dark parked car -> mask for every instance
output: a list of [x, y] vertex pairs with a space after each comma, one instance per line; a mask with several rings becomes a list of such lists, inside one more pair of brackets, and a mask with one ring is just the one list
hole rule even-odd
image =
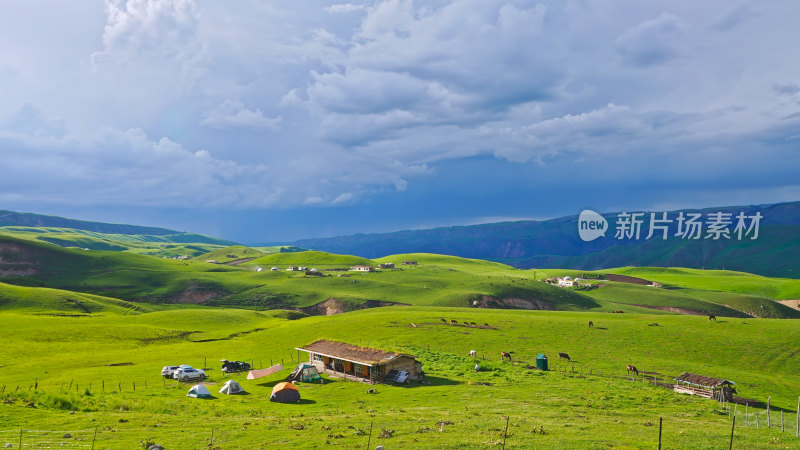
[[233, 373], [247, 371], [251, 370], [251, 366], [249, 363], [240, 361], [235, 361], [221, 360], [222, 364], [222, 373]]

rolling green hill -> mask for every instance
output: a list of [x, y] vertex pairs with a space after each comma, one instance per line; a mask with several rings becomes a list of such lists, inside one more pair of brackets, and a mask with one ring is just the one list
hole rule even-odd
[[232, 245], [232, 242], [192, 233], [184, 233], [149, 235], [125, 234], [112, 234], [68, 228], [7, 226], [0, 228], [0, 234], [25, 239], [54, 244], [63, 247], [74, 247], [83, 249], [128, 252], [154, 255], [164, 257], [194, 256]]
[[105, 234], [162, 235], [181, 234], [177, 231], [163, 228], [129, 225], [125, 224], [114, 224], [71, 219], [60, 217], [29, 213], [21, 213], [4, 210], [0, 210], [0, 227], [7, 227], [11, 226], [28, 227], [66, 228], [89, 231]]
[[195, 257], [194, 259], [200, 261], [216, 261], [220, 263], [227, 263], [247, 259], [254, 259], [265, 255], [260, 251], [245, 246], [238, 245], [221, 248]]
[[[115, 298], [129, 302], [199, 304], [266, 309], [320, 307], [306, 312], [314, 314], [325, 314], [396, 303], [412, 305], [528, 309], [643, 312], [656, 310], [660, 312], [784, 318], [800, 317], [800, 312], [778, 303], [774, 299], [794, 298], [800, 281], [768, 278], [743, 273], [678, 269], [619, 268], [609, 272], [638, 276], [663, 283], [662, 289], [614, 282], [595, 283], [595, 289], [560, 288], [541, 282], [550, 275], [581, 275], [581, 271], [537, 270], [519, 270], [499, 263], [441, 255], [423, 254], [400, 254], [375, 260], [310, 251], [267, 255], [233, 266], [205, 263], [200, 261], [163, 259], [134, 253], [69, 249], [6, 236], [0, 238], [0, 278], [7, 284], [56, 289]], [[362, 273], [347, 271], [354, 264], [374, 265], [390, 262], [396, 264], [396, 269]], [[222, 249], [221, 256], [239, 256], [254, 255], [245, 246]], [[320, 269], [321, 277], [283, 270], [291, 265]], [[401, 265], [408, 260], [418, 261], [418, 265]]]
[[26, 287], [0, 283], [0, 311], [22, 311], [40, 314], [63, 315], [82, 315], [103, 313], [116, 314], [136, 314], [154, 311], [149, 305], [124, 301], [112, 298], [55, 289]]
[[281, 268], [285, 268], [289, 266], [298, 266], [322, 268], [349, 268], [354, 265], [376, 265], [373, 261], [364, 258], [347, 255], [337, 255], [325, 252], [311, 251], [305, 251], [301, 252], [275, 253], [246, 263], [250, 266], [275, 266]]

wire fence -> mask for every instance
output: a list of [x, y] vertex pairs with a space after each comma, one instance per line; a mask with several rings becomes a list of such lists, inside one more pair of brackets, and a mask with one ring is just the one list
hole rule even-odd
[[97, 429], [83, 430], [61, 431], [27, 430], [22, 429], [18, 430], [0, 430], [0, 446], [5, 448], [56, 449], [65, 449], [94, 448], [97, 433]]

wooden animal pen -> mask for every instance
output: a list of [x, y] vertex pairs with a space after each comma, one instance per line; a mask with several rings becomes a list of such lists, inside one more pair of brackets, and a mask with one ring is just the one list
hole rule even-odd
[[325, 340], [319, 340], [302, 347], [297, 347], [295, 350], [309, 352], [309, 362], [315, 366], [320, 373], [326, 373], [357, 381], [373, 383], [384, 382], [387, 375], [391, 370], [407, 372], [409, 380], [421, 380], [422, 374], [422, 363], [416, 360], [416, 356], [377, 349], [358, 346], [340, 342]]
[[735, 392], [735, 383], [727, 380], [684, 372], [675, 379], [675, 384], [673, 388], [675, 392], [691, 394], [714, 399], [718, 401], [731, 401]]

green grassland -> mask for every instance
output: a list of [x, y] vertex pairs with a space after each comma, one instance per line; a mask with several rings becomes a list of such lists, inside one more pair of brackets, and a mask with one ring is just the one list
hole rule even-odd
[[[731, 422], [718, 403], [638, 382], [608, 378], [623, 373], [626, 363], [667, 378], [689, 371], [736, 381], [740, 396], [763, 402], [771, 395], [773, 429], [765, 429], [762, 409], [761, 428], [744, 427], [741, 408], [734, 443], [737, 448], [788, 448], [800, 445], [793, 435], [774, 428], [781, 409], [791, 425], [800, 388], [798, 349], [800, 331], [791, 320], [726, 318], [711, 324], [705, 317], [423, 307], [376, 308], [332, 316], [304, 316], [295, 312], [197, 308], [182, 308], [131, 315], [111, 309], [79, 317], [35, 315], [8, 304], [0, 315], [0, 338], [4, 344], [0, 359], [0, 430], [98, 430], [96, 448], [136, 448], [148, 440], [172, 448], [207, 448], [214, 428], [214, 446], [221, 448], [273, 448], [281, 444], [306, 448], [365, 447], [372, 423], [372, 446], [381, 444], [391, 448], [477, 448], [501, 445], [506, 417], [510, 418], [507, 442], [508, 448], [655, 448], [659, 416], [664, 418], [664, 448], [721, 448], [728, 444]], [[422, 361], [427, 383], [396, 386], [378, 385], [376, 394], [368, 394], [365, 384], [328, 378], [324, 384], [302, 383], [299, 388], [303, 400], [298, 404], [269, 403], [270, 388], [287, 376], [298, 353], [292, 349], [322, 337], [412, 353]], [[234, 374], [249, 395], [227, 397], [216, 392], [226, 378], [218, 371], [219, 358], [249, 360], [259, 367], [283, 360], [288, 370], [252, 382]], [[208, 384], [215, 398], [206, 401], [186, 397], [189, 386], [158, 377], [161, 366], [181, 363], [210, 367]], [[556, 370], [546, 372], [524, 369], [540, 353], [546, 353]], [[488, 329], [442, 325], [440, 318], [491, 324]], [[514, 351], [515, 364], [499, 362], [497, 357], [500, 351]], [[476, 374], [468, 350], [477, 350], [483, 370]], [[556, 352], [569, 352], [572, 363], [559, 363]], [[377, 438], [383, 430], [394, 430], [393, 437]], [[595, 321], [595, 328], [586, 327], [587, 319]]]
[[0, 228], [0, 234], [13, 237], [41, 242], [46, 242], [63, 247], [74, 247], [83, 249], [128, 252], [151, 255], [161, 257], [196, 256], [229, 246], [232, 242], [192, 233], [185, 233], [161, 235], [123, 234], [113, 234], [67, 228], [6, 226]]
[[54, 289], [17, 286], [0, 283], [0, 311], [16, 310], [39, 314], [62, 315], [86, 315], [105, 312], [120, 314], [136, 314], [153, 311], [152, 306], [145, 304], [128, 302], [112, 298]]
[[195, 257], [194, 260], [205, 261], [213, 260], [221, 263], [225, 263], [244, 259], [257, 258], [264, 256], [264, 253], [255, 249], [240, 245], [221, 248]]

